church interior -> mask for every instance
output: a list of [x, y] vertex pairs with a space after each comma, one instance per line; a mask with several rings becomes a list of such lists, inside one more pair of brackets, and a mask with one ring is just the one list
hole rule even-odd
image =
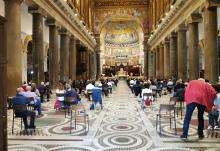
[[[204, 112], [204, 140], [197, 139], [198, 118], [197, 111], [193, 112], [187, 141], [180, 140], [180, 136], [183, 130], [184, 117], [186, 113], [186, 104], [182, 101], [179, 106], [175, 106], [173, 122], [171, 118], [161, 120], [160, 111], [161, 104], [168, 103], [175, 92], [174, 88], [168, 94], [165, 89], [160, 92], [156, 92], [155, 100], [151, 102], [150, 106], [143, 108], [142, 98], [134, 95], [131, 81], [135, 79], [143, 83], [151, 81], [167, 81], [180, 79], [185, 82], [201, 78], [205, 79], [211, 84], [219, 84], [220, 80], [220, 0], [215, 0], [0, 0], [0, 78], [1, 82], [0, 97], [0, 151], [117, 151], [122, 150], [151, 151], [220, 151], [220, 130], [208, 130], [209, 122], [209, 114]], [[43, 83], [45, 84], [45, 92], [48, 85], [48, 95], [43, 95], [40, 105], [43, 115], [35, 118], [36, 129], [32, 130], [24, 127], [22, 118], [16, 117], [13, 101], [19, 88], [34, 83], [37, 87]], [[82, 103], [85, 108], [82, 113], [84, 119], [77, 118], [77, 113], [81, 115], [81, 111], [72, 113], [73, 106], [71, 112], [55, 107], [57, 101], [60, 96], [57, 92], [60, 83], [71, 83], [72, 90], [80, 84], [79, 95]], [[98, 88], [97, 80], [102, 86], [102, 104], [94, 109], [90, 109], [92, 104], [87, 86], [92, 80]], [[108, 95], [105, 95], [102, 80], [114, 81]], [[82, 80], [86, 86], [80, 85]]]

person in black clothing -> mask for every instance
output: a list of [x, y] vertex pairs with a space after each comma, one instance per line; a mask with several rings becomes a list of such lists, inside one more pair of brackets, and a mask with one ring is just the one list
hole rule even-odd
[[138, 81], [137, 79], [136, 84], [135, 83], [133, 87], [135, 95], [135, 96], [139, 96], [138, 95], [141, 97], [142, 86], [141, 85], [139, 79]]
[[40, 95], [41, 101], [43, 104], [44, 100], [43, 97], [44, 99], [43, 95], [44, 97], [46, 90], [46, 86], [45, 88], [44, 82], [41, 82], [40, 86], [38, 88]]

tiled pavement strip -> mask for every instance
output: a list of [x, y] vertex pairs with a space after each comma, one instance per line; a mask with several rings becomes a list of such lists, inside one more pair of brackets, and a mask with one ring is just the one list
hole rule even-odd
[[[63, 113], [57, 112], [53, 109], [53, 102], [43, 104], [45, 116], [36, 120], [36, 124], [38, 128], [37, 130], [28, 136], [20, 132], [20, 121], [17, 119], [14, 136], [11, 133], [11, 116], [9, 116], [8, 124], [9, 138], [9, 151], [76, 151], [78, 150], [83, 151], [108, 151], [129, 150], [144, 151], [142, 150], [157, 151], [169, 150], [178, 151], [194, 150], [203, 151], [220, 151], [220, 136], [219, 132], [212, 133], [205, 130], [205, 134], [206, 138], [202, 140], [197, 140], [196, 125], [190, 125], [190, 134], [188, 142], [181, 141], [179, 137], [181, 133], [182, 121], [179, 116], [177, 121], [178, 135], [174, 135], [174, 130], [169, 128], [169, 122], [162, 121], [162, 134], [160, 135], [156, 130], [155, 125], [156, 115], [158, 112], [160, 102], [167, 103], [169, 99], [170, 95], [163, 96], [156, 101], [152, 108], [148, 108], [145, 110], [141, 109], [140, 104], [131, 92], [124, 81], [120, 81], [117, 88], [110, 97], [104, 99], [104, 108], [101, 112], [95, 111], [88, 111], [90, 118], [90, 131], [84, 136], [83, 125], [81, 124], [77, 126], [76, 130], [73, 129], [73, 134], [69, 135], [69, 118], [65, 119]], [[197, 114], [195, 113], [192, 120], [196, 121]], [[86, 102], [86, 108], [89, 108], [90, 102]], [[9, 111], [8, 115], [11, 115], [11, 111]]]

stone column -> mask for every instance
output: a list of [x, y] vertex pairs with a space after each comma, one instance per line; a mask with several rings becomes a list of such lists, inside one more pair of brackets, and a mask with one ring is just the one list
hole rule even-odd
[[161, 44], [160, 47], [160, 51], [159, 49], [160, 53], [160, 61], [159, 59], [160, 65], [159, 64], [160, 68], [159, 66], [160, 74], [160, 79], [163, 79], [164, 77], [164, 44]]
[[[6, 35], [7, 29], [5, 22], [6, 24], [6, 19], [0, 16], [0, 78], [1, 82], [0, 97], [0, 130], [1, 128], [0, 137], [0, 150], [3, 151], [7, 151], [7, 145], [8, 147], [7, 140], [7, 101], [6, 103], [7, 97], [7, 90], [8, 84], [7, 86], [8, 81], [7, 76], [7, 51], [6, 49], [7, 41]], [[13, 93], [15, 91], [14, 89]]]
[[85, 51], [84, 49], [81, 53], [82, 55], [81, 54], [82, 59], [81, 57], [82, 62], [84, 65], [85, 66], [85, 70], [82, 72], [82, 76], [83, 80], [86, 80], [87, 78], [87, 69], [88, 71], [87, 64], [87, 48], [84, 47]]
[[185, 25], [180, 25], [178, 29], [178, 78], [180, 78], [184, 81], [186, 80], [187, 76], [187, 50], [186, 37], [186, 33], [187, 29], [186, 29]]
[[70, 37], [69, 39], [69, 34], [66, 29], [62, 29], [59, 31], [60, 37], [60, 80], [62, 80], [67, 81], [69, 78], [69, 41]]
[[7, 58], [7, 86], [8, 84], [7, 91], [7, 96], [14, 96], [17, 87], [21, 86], [22, 82], [22, 59], [21, 40], [21, 4], [22, 0], [5, 0], [5, 17], [7, 18], [6, 27], [6, 37]]
[[100, 58], [101, 60], [100, 55], [100, 48], [99, 45], [96, 49], [96, 56], [97, 70], [96, 79], [98, 79], [101, 75], [101, 70], [100, 67], [101, 69], [100, 63], [101, 65], [101, 61]]
[[69, 61], [70, 59], [70, 69], [69, 67], [70, 71], [70, 77], [72, 80], [76, 80], [76, 59], [77, 61], [76, 54], [77, 56], [76, 51], [77, 51], [76, 48], [76, 40], [73, 35], [72, 37], [71, 35], [70, 42], [70, 47], [69, 45], [70, 49], [70, 53], [69, 57], [70, 55]]
[[148, 71], [148, 75], [149, 77], [147, 78], [152, 78], [153, 76], [153, 52], [151, 51], [149, 51], [148, 60], [148, 66], [149, 64]]
[[91, 53], [89, 49], [87, 49], [86, 54], [86, 64], [87, 68], [86, 73], [86, 79], [90, 79], [91, 77], [90, 78], [91, 67], [90, 69], [91, 62], [90, 57]]
[[156, 50], [154, 50], [153, 53], [153, 78], [156, 78]]
[[53, 19], [47, 19], [47, 24], [49, 27], [49, 79], [51, 87], [55, 88], [56, 84], [59, 80], [59, 64], [58, 47], [58, 27], [55, 20]]
[[172, 31], [170, 38], [170, 76], [174, 76], [177, 77], [178, 66], [177, 63], [178, 59], [177, 56], [178, 58], [177, 53], [177, 34], [173, 32]]
[[160, 49], [158, 46], [155, 51], [157, 52], [155, 52], [156, 54], [156, 61], [155, 59], [156, 63], [156, 78], [159, 78], [160, 76]]
[[164, 50], [164, 77], [165, 79], [169, 79], [170, 77], [170, 43], [169, 39], [165, 39]]
[[33, 72], [34, 70], [33, 78], [33, 82], [34, 82], [38, 85], [39, 85], [41, 81], [45, 81], [44, 72], [44, 51], [43, 26], [43, 13], [41, 9], [39, 8], [31, 8], [30, 6], [29, 11], [29, 13], [32, 13], [33, 17], [33, 32], [32, 36], [33, 46]]
[[[217, 21], [217, 8], [218, 7], [209, 5], [204, 10], [204, 38], [205, 44], [204, 48], [205, 58], [205, 78], [209, 80], [210, 82], [214, 84], [218, 82], [219, 68], [218, 60], [219, 54], [218, 56], [217, 39], [217, 28], [218, 30]], [[218, 5], [220, 3], [219, 1]]]
[[144, 77], [148, 77], [148, 65], [149, 67], [148, 60], [148, 51], [146, 47], [144, 50]]
[[198, 43], [199, 39], [198, 30], [198, 24], [201, 20], [201, 15], [199, 14], [192, 14], [188, 21], [188, 25], [189, 35], [189, 53], [189, 79], [191, 80], [200, 78], [199, 77], [199, 54]]

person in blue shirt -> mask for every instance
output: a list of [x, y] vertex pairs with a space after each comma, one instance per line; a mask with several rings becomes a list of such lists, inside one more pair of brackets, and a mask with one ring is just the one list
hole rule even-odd
[[77, 105], [81, 99], [80, 98], [77, 92], [71, 89], [71, 85], [67, 84], [66, 83], [66, 88], [67, 90], [65, 94], [64, 93], [64, 98], [69, 97], [73, 97], [74, 99], [74, 101], [69, 104], [65, 104], [68, 106], [73, 105]]
[[92, 99], [95, 106], [98, 102], [101, 106], [101, 110], [103, 108], [102, 103], [102, 89], [97, 86], [99, 86], [99, 82], [96, 82], [95, 85], [94, 89], [93, 87]]
[[[15, 115], [21, 117], [23, 117], [23, 120], [25, 128], [26, 129], [30, 128], [31, 129], [35, 129], [35, 119], [36, 113], [34, 111], [28, 110], [26, 109], [25, 111], [21, 111], [15, 110]], [[23, 95], [23, 88], [17, 88], [17, 93], [14, 99], [13, 105], [25, 105], [29, 104], [29, 102], [27, 98]], [[30, 117], [30, 125], [28, 125], [27, 118], [29, 115]]]
[[211, 129], [220, 130], [220, 126], [218, 121], [220, 109], [220, 86], [219, 84], [217, 85], [213, 85], [213, 86], [215, 89], [217, 93], [217, 97], [214, 101], [214, 106], [213, 104], [212, 110], [209, 114], [209, 124], [208, 128], [209, 130]]

